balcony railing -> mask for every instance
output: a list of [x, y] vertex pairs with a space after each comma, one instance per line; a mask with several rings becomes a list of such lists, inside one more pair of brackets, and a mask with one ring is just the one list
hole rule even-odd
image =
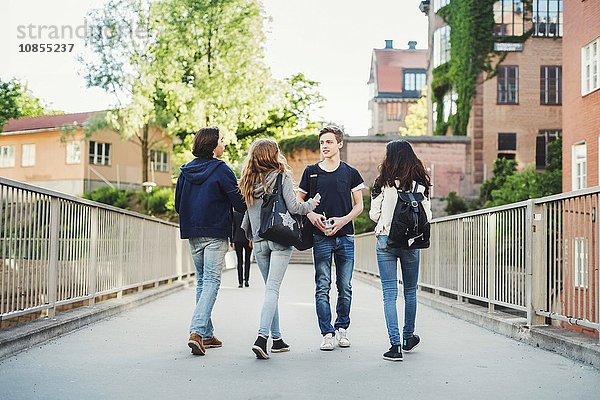
[[[467, 299], [486, 304], [491, 312], [498, 306], [524, 314], [529, 325], [544, 324], [549, 318], [565, 328], [567, 323], [600, 331], [599, 246], [600, 225], [597, 220], [600, 197], [600, 187], [586, 189], [432, 220], [432, 247], [421, 252], [419, 287], [439, 295], [454, 297], [459, 301]], [[374, 233], [356, 236], [356, 270], [378, 275]]]

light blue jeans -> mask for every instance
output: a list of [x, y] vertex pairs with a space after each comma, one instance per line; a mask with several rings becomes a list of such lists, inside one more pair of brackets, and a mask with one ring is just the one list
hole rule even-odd
[[221, 238], [199, 237], [189, 239], [192, 258], [195, 265], [196, 271], [197, 286], [196, 291], [196, 305], [190, 326], [190, 333], [195, 333], [205, 339], [213, 337], [214, 329], [211, 319], [211, 315], [220, 285], [221, 279], [221, 272], [224, 264], [224, 260], [227, 249], [227, 240]]
[[[315, 268], [315, 280], [316, 286], [315, 297], [317, 317], [321, 334], [334, 333], [336, 329], [341, 328], [347, 329], [350, 323], [350, 311], [352, 295], [352, 289], [351, 282], [354, 265], [354, 237], [349, 235], [340, 237], [330, 237], [319, 235], [314, 235], [313, 253]], [[332, 317], [329, 295], [331, 285], [332, 263], [332, 254], [335, 260], [336, 276], [336, 284], [338, 295], [336, 306], [336, 320], [334, 326], [330, 325]]]
[[384, 312], [389, 337], [391, 345], [400, 345], [401, 341], [398, 324], [397, 305], [398, 289], [397, 266], [397, 259], [399, 259], [401, 264], [403, 289], [404, 289], [404, 304], [405, 302], [403, 335], [404, 339], [412, 337], [414, 333], [417, 303], [416, 296], [418, 278], [420, 255], [419, 250], [400, 249], [387, 247], [388, 235], [379, 235], [377, 238], [376, 253], [383, 294]]
[[257, 264], [265, 282], [265, 297], [261, 312], [260, 323], [258, 334], [268, 337], [270, 332], [271, 337], [276, 339], [281, 337], [279, 322], [278, 306], [279, 290], [290, 260], [293, 248], [290, 246], [284, 246], [268, 240], [263, 240], [254, 243], [254, 248]]

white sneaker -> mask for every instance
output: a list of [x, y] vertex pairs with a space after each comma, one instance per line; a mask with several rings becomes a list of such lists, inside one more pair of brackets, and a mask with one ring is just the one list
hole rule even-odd
[[323, 340], [320, 346], [320, 350], [326, 351], [330, 351], [334, 349], [334, 339], [333, 334], [329, 333], [327, 333], [327, 334], [323, 336]]
[[347, 330], [343, 328], [339, 328], [336, 332], [336, 337], [338, 341], [338, 345], [341, 347], [350, 347], [350, 341], [348, 337], [347, 336]]

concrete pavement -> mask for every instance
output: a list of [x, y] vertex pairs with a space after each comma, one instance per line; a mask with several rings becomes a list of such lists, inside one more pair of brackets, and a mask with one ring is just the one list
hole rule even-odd
[[532, 399], [596, 398], [600, 392], [600, 372], [592, 367], [502, 336], [423, 305], [419, 304], [417, 316], [417, 331], [423, 342], [413, 353], [405, 354], [404, 361], [395, 363], [383, 360], [381, 356], [389, 346], [383, 313], [380, 289], [355, 278], [353, 284], [352, 322], [349, 332], [352, 347], [326, 352], [319, 351], [320, 338], [314, 309], [313, 270], [311, 265], [290, 265], [281, 289], [280, 306], [282, 333], [292, 349], [289, 353], [272, 354], [271, 360], [257, 360], [250, 349], [256, 335], [264, 287], [257, 268], [252, 265], [250, 288], [238, 289], [236, 272], [231, 270], [225, 272], [213, 315], [215, 333], [224, 343], [223, 349], [207, 349], [207, 356], [192, 356], [187, 346], [188, 326], [194, 304], [195, 289], [190, 287], [83, 328], [0, 361], [0, 399], [121, 399], [153, 398], [262, 399], [349, 398], [478, 399], [503, 399], [513, 397]]

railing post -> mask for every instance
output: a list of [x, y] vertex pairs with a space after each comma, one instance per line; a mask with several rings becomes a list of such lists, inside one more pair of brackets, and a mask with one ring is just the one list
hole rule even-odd
[[94, 307], [97, 281], [98, 247], [98, 239], [99, 217], [99, 209], [96, 207], [92, 207], [90, 215], [90, 258], [88, 281], [88, 291], [89, 299], [88, 304], [90, 307]]
[[434, 240], [435, 246], [434, 244], [435, 251], [434, 255], [435, 257], [434, 261], [435, 265], [434, 273], [435, 275], [434, 279], [435, 285], [435, 295], [440, 296], [440, 291], [439, 289], [440, 285], [440, 268], [441, 270], [440, 261], [440, 251], [439, 224], [434, 224], [435, 233]]
[[48, 310], [48, 316], [51, 320], [55, 318], [58, 286], [59, 240], [60, 210], [60, 200], [57, 198], [51, 198], [50, 203], [50, 248], [48, 278], [48, 284], [47, 288], [48, 294], [48, 302], [50, 307]]
[[526, 248], [527, 293], [526, 297], [527, 301], [527, 322], [528, 326], [545, 324], [545, 317], [537, 315], [535, 311], [550, 311], [546, 309], [547, 290], [547, 233], [548, 235], [546, 204], [536, 205], [532, 199], [527, 208], [527, 227], [532, 226], [527, 229]]
[[125, 220], [125, 214], [119, 214], [119, 232], [118, 255], [118, 264], [119, 262], [118, 271], [118, 280], [120, 289], [117, 293], [117, 297], [118, 299], [122, 298], [124, 282], [124, 242]]
[[137, 268], [138, 284], [137, 291], [140, 292], [143, 290], [143, 269], [145, 264], [144, 243], [145, 237], [144, 233], [145, 229], [145, 224], [142, 219], [141, 224], [141, 230], [140, 234], [141, 238], [140, 243], [140, 257], [137, 264]]
[[463, 299], [462, 293], [464, 292], [464, 253], [465, 255], [464, 246], [464, 225], [463, 220], [461, 217], [458, 221], [458, 253], [457, 289], [458, 291], [457, 300], [462, 303]]
[[496, 274], [496, 251], [497, 247], [496, 238], [496, 228], [497, 214], [493, 213], [488, 215], [488, 261], [487, 259], [488, 267], [488, 312], [495, 312], [495, 306], [493, 302], [496, 300], [495, 292]]
[[183, 269], [182, 246], [182, 241], [179, 237], [179, 233], [177, 229], [173, 229], [173, 235], [175, 235], [175, 252], [176, 272], [178, 277], [178, 281], [183, 279]]

